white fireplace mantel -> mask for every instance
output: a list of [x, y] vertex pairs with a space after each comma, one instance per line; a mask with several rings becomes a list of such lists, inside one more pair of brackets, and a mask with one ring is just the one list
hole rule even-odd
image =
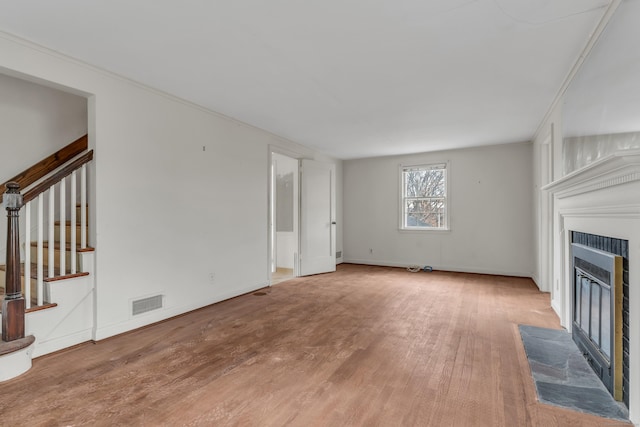
[[550, 274], [551, 304], [560, 318], [561, 323], [569, 332], [571, 328], [571, 286], [572, 276], [570, 255], [571, 231], [575, 231], [629, 240], [629, 268], [630, 328], [629, 332], [630, 344], [630, 402], [629, 413], [631, 421], [640, 425], [640, 348], [640, 150], [629, 150], [615, 153], [594, 162], [545, 186], [542, 190], [549, 196], [552, 215], [549, 215], [552, 245], [550, 257], [551, 263]]
[[570, 197], [628, 183], [640, 180], [640, 150], [630, 150], [617, 152], [596, 161], [553, 182], [542, 188], [542, 190], [550, 192], [559, 198], [563, 198]]

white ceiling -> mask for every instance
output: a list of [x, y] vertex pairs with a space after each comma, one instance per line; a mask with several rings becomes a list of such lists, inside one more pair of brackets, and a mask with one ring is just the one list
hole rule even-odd
[[611, 0], [193, 0], [174, 1], [164, 0], [0, 0], [0, 29], [167, 92], [342, 159], [428, 151], [530, 140], [574, 63]]

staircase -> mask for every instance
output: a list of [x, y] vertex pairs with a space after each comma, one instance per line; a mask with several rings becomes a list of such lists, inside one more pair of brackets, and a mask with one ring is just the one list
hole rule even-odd
[[6, 265], [0, 265], [0, 308], [2, 312], [2, 338], [0, 342], [0, 382], [14, 378], [30, 369], [32, 358], [75, 345], [92, 339], [95, 255], [92, 248], [87, 246], [88, 214], [87, 166], [93, 159], [93, 151], [88, 149], [88, 139], [85, 135], [25, 170], [0, 186], [0, 200], [6, 209], [0, 215], [6, 215], [6, 222], [0, 221], [0, 235], [6, 226]]
[[[51, 260], [49, 250], [50, 245], [48, 241], [42, 243], [43, 248], [42, 261], [42, 277], [45, 284], [54, 281], [89, 275], [81, 270], [80, 252], [94, 251], [90, 247], [82, 248], [79, 242], [82, 231], [81, 225], [77, 222], [75, 232], [76, 250], [71, 251], [72, 231], [71, 220], [55, 220], [54, 226], [53, 259], [53, 269], [48, 268]], [[51, 302], [45, 285], [42, 305], [38, 303], [38, 291], [37, 287], [38, 267], [37, 262], [31, 262], [29, 275], [31, 302], [27, 312], [56, 306], [55, 302]], [[5, 275], [6, 267], [3, 263], [0, 267], [0, 304], [4, 297], [5, 289]], [[29, 242], [30, 260], [37, 261], [38, 257], [38, 241]], [[21, 262], [21, 282], [23, 294], [26, 294], [25, 273], [25, 263]], [[71, 263], [72, 252], [75, 252], [77, 269], [75, 273], [71, 274]], [[81, 206], [76, 204], [76, 219], [81, 217]], [[65, 272], [60, 271], [62, 254], [65, 258]], [[61, 252], [61, 236], [64, 231], [65, 250]], [[88, 232], [88, 224], [85, 228], [85, 233]]]

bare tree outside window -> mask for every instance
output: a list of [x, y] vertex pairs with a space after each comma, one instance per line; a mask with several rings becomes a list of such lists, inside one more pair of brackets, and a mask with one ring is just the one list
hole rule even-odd
[[402, 200], [402, 228], [411, 229], [446, 229], [448, 225], [446, 212], [447, 204], [446, 165], [441, 163], [436, 165], [429, 165], [406, 167], [402, 168], [403, 195]]

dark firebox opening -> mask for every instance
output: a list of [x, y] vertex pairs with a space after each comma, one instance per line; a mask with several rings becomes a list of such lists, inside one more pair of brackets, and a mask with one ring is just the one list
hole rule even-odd
[[[629, 403], [629, 248], [627, 240], [589, 234], [573, 231], [572, 237], [573, 264], [574, 280], [572, 291], [572, 305], [573, 333], [574, 339], [595, 371], [601, 378], [609, 390], [614, 394], [613, 387], [616, 356], [622, 366], [620, 383], [622, 400], [628, 407]], [[621, 283], [621, 320], [621, 357], [615, 354], [615, 290], [613, 286], [611, 274], [597, 255], [590, 254], [589, 248], [621, 257], [622, 278]]]

